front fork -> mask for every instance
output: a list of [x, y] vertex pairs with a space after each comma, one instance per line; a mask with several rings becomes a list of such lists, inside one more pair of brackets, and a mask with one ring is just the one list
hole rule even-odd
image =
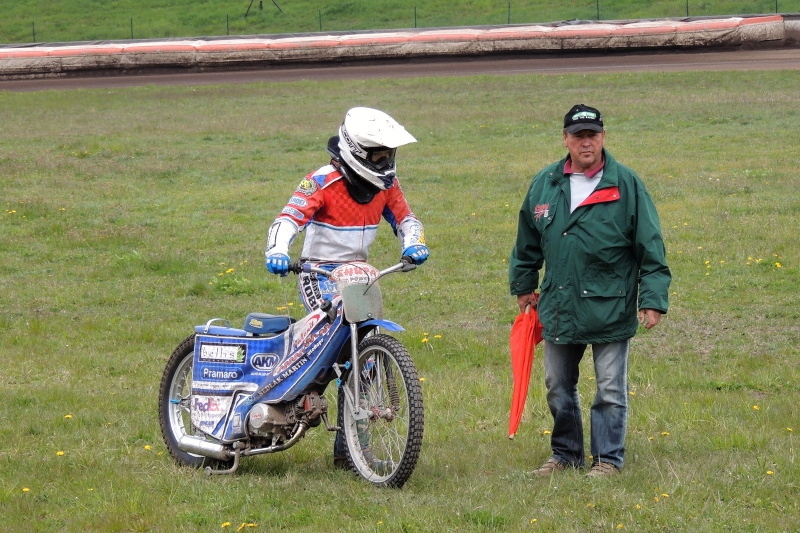
[[[349, 323], [351, 338], [351, 360], [344, 365], [336, 363], [332, 366], [337, 376], [337, 385], [344, 391], [346, 399], [345, 404], [347, 409], [351, 411], [353, 417], [356, 421], [365, 419], [369, 417], [370, 411], [362, 408], [359, 404], [357, 396], [353, 391], [360, 391], [360, 379], [361, 379], [358, 362], [359, 355], [358, 350], [359, 341], [357, 324]], [[342, 382], [342, 367], [347, 369], [349, 365], [353, 379], [353, 389], [352, 392], [345, 382]]]

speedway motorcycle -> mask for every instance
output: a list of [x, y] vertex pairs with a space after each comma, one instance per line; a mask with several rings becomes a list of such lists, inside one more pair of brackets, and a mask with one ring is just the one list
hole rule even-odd
[[[237, 470], [241, 457], [280, 452], [298, 443], [310, 428], [323, 424], [330, 431], [341, 431], [347, 448], [347, 467], [376, 486], [402, 487], [412, 474], [419, 456], [423, 437], [423, 399], [417, 372], [407, 349], [387, 332], [403, 331], [401, 326], [383, 317], [383, 305], [378, 280], [389, 273], [412, 271], [416, 266], [406, 260], [381, 271], [364, 262], [347, 262], [330, 271], [295, 262], [290, 268], [292, 273], [313, 272], [326, 276], [338, 286], [337, 296], [299, 320], [288, 316], [259, 313], [248, 314], [242, 328], [232, 327], [227, 320], [215, 318], [200, 326], [177, 346], [166, 363], [159, 390], [159, 417], [163, 438], [172, 457], [183, 466], [205, 467], [208, 474], [230, 474]], [[341, 427], [329, 424], [329, 404], [324, 392], [332, 382], [338, 390]]]

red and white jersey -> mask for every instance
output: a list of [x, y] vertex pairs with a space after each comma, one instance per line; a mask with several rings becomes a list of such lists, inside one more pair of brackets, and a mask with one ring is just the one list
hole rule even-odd
[[288, 254], [288, 247], [299, 231], [306, 230], [302, 259], [338, 262], [368, 259], [368, 249], [375, 239], [381, 218], [389, 222], [394, 232], [401, 240], [402, 249], [415, 244], [424, 244], [424, 231], [422, 225], [412, 212], [396, 178], [389, 189], [377, 192], [371, 201], [365, 204], [357, 203], [348, 192], [344, 175], [334, 165], [326, 165], [304, 178], [271, 227], [267, 245], [267, 255], [278, 252]]

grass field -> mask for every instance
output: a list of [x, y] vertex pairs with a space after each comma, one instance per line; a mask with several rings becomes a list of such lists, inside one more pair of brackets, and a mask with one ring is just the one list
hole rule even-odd
[[[0, 531], [364, 531], [579, 531], [794, 532], [800, 530], [798, 432], [799, 252], [796, 148], [798, 72], [749, 72], [491, 76], [0, 93], [0, 290], [0, 351], [4, 365], [0, 385]], [[426, 435], [418, 468], [403, 490], [379, 490], [331, 466], [332, 436], [318, 428], [288, 452], [248, 459], [235, 476], [210, 478], [172, 463], [161, 440], [156, 409], [159, 375], [170, 352], [196, 325], [216, 316], [239, 322], [250, 311], [275, 312], [286, 304], [298, 315], [293, 280], [270, 277], [261, 263], [266, 229], [304, 174], [326, 162], [324, 146], [349, 106], [374, 105], [396, 116], [420, 141], [400, 150], [400, 175], [410, 202], [426, 225], [431, 260], [413, 273], [384, 280], [387, 315], [408, 328], [399, 338], [407, 344], [425, 381]], [[577, 101], [598, 106], [606, 115], [609, 150], [643, 176], [660, 210], [674, 279], [670, 312], [659, 327], [635, 337], [630, 368], [631, 392], [627, 468], [618, 478], [590, 482], [577, 472], [546, 481], [525, 475], [547, 458], [550, 420], [544, 400], [541, 360], [535, 362], [527, 411], [516, 440], [506, 439], [511, 383], [506, 339], [516, 310], [506, 284], [507, 257], [515, 234], [516, 212], [534, 171], [565, 153], [559, 139], [560, 117]], [[381, 267], [398, 259], [398, 245], [384, 226], [371, 258]], [[594, 388], [588, 360], [580, 386], [585, 409]]]
[[382, 29], [446, 27], [452, 26], [544, 23], [568, 20], [615, 20], [626, 19], [791, 13], [800, 11], [800, 0], [653, 0], [645, 2], [630, 0], [530, 0], [526, 1], [494, 0], [372, 0], [247, 0], [227, 1], [205, 0], [116, 0], [110, 3], [91, 0], [64, 0], [57, 2], [38, 0], [16, 1], [0, 0], [0, 43], [17, 43], [235, 35], [344, 31]]

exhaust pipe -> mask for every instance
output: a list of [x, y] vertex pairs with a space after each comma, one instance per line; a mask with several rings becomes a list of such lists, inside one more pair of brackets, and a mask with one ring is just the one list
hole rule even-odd
[[186, 435], [182, 435], [178, 442], [178, 447], [185, 452], [226, 461], [230, 460], [233, 454], [226, 446], [197, 437]]

